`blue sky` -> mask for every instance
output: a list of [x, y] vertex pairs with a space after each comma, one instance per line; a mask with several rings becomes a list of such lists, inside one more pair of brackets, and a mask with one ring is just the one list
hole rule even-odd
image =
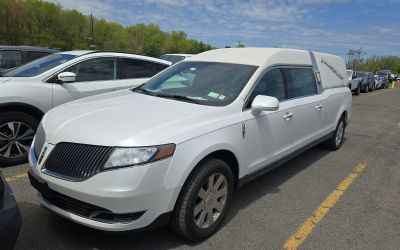
[[349, 49], [363, 47], [368, 56], [375, 55], [395, 55], [400, 56], [400, 0], [354, 0], [350, 1], [344, 0], [246, 0], [239, 1], [233, 0], [135, 0], [93, 0], [89, 1], [79, 0], [50, 0], [68, 9], [76, 9], [86, 14], [93, 13], [96, 17], [120, 23], [127, 26], [137, 23], [157, 23], [164, 31], [181, 30], [186, 32], [189, 38], [198, 39], [217, 47], [235, 46], [239, 40], [248, 47], [277, 47], [285, 46], [291, 48], [302, 48], [331, 53], [346, 57], [346, 53]]

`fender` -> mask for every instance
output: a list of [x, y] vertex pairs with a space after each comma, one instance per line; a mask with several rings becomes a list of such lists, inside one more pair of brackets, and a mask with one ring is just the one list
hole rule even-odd
[[[237, 124], [227, 129], [217, 131], [177, 145], [175, 155], [171, 162], [164, 179], [164, 187], [167, 189], [182, 187], [190, 174], [197, 165], [208, 155], [220, 150], [225, 150], [231, 152], [236, 158], [238, 165], [238, 177], [240, 178], [243, 174], [241, 170], [244, 165], [246, 154], [245, 145], [245, 141], [242, 137], [241, 132], [241, 124]], [[218, 141], [222, 143], [213, 144], [212, 142], [218, 142]], [[240, 130], [240, 133], [236, 132]]]
[[11, 102], [9, 103], [0, 103], [0, 112], [11, 111], [17, 111], [24, 112], [28, 114], [32, 115], [39, 120], [44, 116], [45, 112], [38, 108], [32, 105], [26, 103], [16, 102]]

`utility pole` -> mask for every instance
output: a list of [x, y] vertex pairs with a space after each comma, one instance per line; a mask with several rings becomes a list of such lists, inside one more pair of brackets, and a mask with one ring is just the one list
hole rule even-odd
[[363, 47], [358, 48], [360, 49], [350, 49], [346, 55], [348, 55], [348, 64], [350, 67], [350, 62], [353, 61], [353, 70], [356, 70], [356, 63], [357, 59], [360, 63], [361, 59], [361, 56], [368, 53], [363, 51]]
[[91, 42], [89, 46], [92, 49], [96, 48], [95, 47], [94, 29], [93, 14], [90, 14], [91, 26], [90, 25], [91, 38]]

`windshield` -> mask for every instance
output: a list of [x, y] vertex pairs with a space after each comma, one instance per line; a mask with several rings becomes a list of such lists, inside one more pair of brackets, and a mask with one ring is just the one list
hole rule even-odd
[[159, 58], [170, 62], [174, 64], [185, 59], [185, 57], [184, 56], [172, 55], [164, 55]]
[[51, 54], [53, 55], [46, 56], [21, 66], [17, 68], [6, 73], [4, 76], [9, 77], [31, 77], [36, 76], [46, 71], [59, 65], [75, 58], [77, 57], [75, 55], [65, 54]]
[[212, 106], [224, 106], [234, 101], [237, 97], [256, 70], [258, 66], [208, 62], [182, 62], [165, 70], [142, 86], [133, 91], [145, 94], [166, 98]]

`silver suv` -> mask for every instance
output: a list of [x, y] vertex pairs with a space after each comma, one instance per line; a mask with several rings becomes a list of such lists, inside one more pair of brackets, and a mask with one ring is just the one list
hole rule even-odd
[[0, 80], [0, 166], [21, 163], [27, 160], [27, 154], [40, 120], [45, 112], [58, 105], [80, 98], [125, 88], [134, 87], [144, 83], [151, 77], [171, 65], [171, 63], [160, 59], [130, 54], [88, 51], [71, 51], [57, 53], [38, 59], [6, 73]]

